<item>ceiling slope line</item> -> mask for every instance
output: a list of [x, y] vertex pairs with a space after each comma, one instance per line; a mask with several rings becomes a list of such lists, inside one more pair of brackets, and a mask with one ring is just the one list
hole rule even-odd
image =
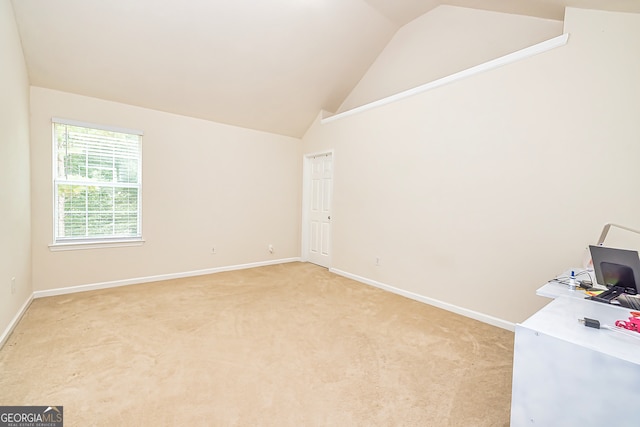
[[[483, 63], [430, 82], [398, 93], [354, 108], [343, 112], [328, 116], [323, 116], [320, 121], [321, 124], [326, 124], [339, 119], [398, 101], [439, 87], [470, 76], [528, 58], [535, 55], [566, 45], [569, 36], [568, 32], [564, 34]], [[323, 115], [327, 112], [323, 111]]]

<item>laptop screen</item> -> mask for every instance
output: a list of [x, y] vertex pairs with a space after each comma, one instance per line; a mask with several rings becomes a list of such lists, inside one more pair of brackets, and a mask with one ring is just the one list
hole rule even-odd
[[601, 246], [589, 246], [592, 258], [597, 283], [608, 287], [617, 286], [634, 289], [638, 292], [638, 285], [640, 282], [640, 258], [637, 251], [613, 248]]
[[607, 286], [620, 286], [626, 288], [631, 288], [635, 289], [636, 285], [632, 269], [630, 267], [618, 264], [607, 262], [601, 262], [600, 267], [604, 283]]

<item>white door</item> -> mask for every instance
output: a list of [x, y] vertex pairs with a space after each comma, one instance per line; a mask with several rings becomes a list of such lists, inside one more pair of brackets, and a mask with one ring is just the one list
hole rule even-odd
[[308, 157], [309, 167], [307, 189], [308, 193], [307, 212], [307, 255], [308, 261], [326, 267], [330, 267], [331, 216], [332, 184], [333, 171], [332, 164], [332, 153]]

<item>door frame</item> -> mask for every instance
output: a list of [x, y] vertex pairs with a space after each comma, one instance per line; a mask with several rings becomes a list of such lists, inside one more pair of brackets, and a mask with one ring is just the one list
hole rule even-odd
[[[303, 155], [302, 197], [301, 232], [301, 259], [304, 263], [309, 261], [309, 215], [309, 211], [311, 200], [311, 158], [326, 155], [331, 155], [332, 161], [332, 169], [330, 209], [333, 215], [333, 194], [334, 182], [335, 160], [335, 154], [333, 149], [328, 149], [330, 150], [308, 153]], [[331, 226], [329, 240], [329, 264], [332, 265], [333, 255], [332, 242], [333, 226]]]

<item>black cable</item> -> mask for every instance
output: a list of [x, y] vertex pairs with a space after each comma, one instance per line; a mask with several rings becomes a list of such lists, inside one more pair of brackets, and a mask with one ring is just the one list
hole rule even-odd
[[[569, 285], [571, 276], [565, 275], [555, 277], [554, 279], [549, 280], [549, 283], [557, 283], [565, 285]], [[578, 278], [580, 276], [585, 274], [589, 277], [589, 281], [584, 281], [584, 283], [588, 285], [592, 285], [593, 283], [590, 272], [587, 269], [583, 270], [574, 271], [574, 278]], [[578, 284], [582, 284], [582, 281], [578, 281], [577, 285]]]

